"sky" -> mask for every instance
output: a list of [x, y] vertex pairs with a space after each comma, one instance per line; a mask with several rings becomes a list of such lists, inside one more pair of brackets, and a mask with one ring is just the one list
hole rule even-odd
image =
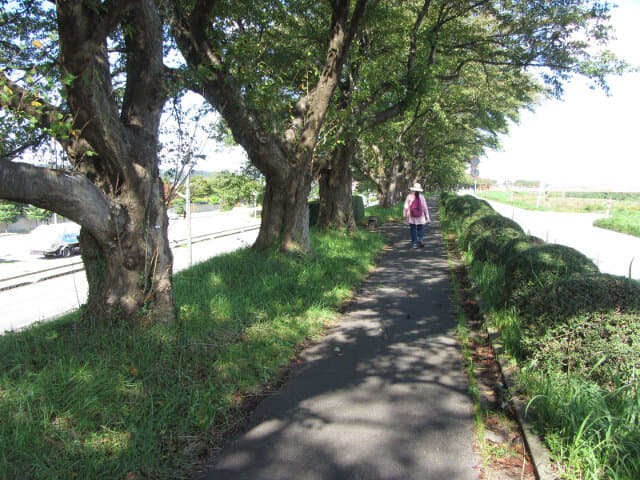
[[[609, 78], [610, 91], [608, 96], [600, 89], [590, 89], [586, 80], [578, 78], [566, 85], [563, 100], [546, 100], [532, 112], [522, 112], [519, 124], [513, 125], [508, 135], [501, 137], [501, 151], [488, 150], [480, 160], [480, 177], [501, 181], [530, 180], [540, 181], [552, 187], [571, 187], [598, 190], [640, 191], [640, 71]], [[640, 30], [637, 26], [640, 21], [640, 0], [619, 0], [612, 14], [612, 23], [616, 32], [616, 40], [610, 43], [608, 48], [633, 66], [640, 66]]]

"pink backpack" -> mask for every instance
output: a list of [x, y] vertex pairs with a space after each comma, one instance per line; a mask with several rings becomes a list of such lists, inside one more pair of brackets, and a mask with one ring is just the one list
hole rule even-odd
[[416, 197], [412, 202], [410, 206], [410, 215], [415, 218], [416, 217], [421, 217], [422, 215], [422, 209], [421, 200], [419, 196], [416, 196]]

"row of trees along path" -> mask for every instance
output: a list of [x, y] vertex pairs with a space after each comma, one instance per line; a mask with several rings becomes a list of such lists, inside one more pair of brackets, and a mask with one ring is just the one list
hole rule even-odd
[[[118, 0], [71, 0], [54, 3], [19, 0], [3, 6], [0, 51], [0, 126], [3, 140], [0, 153], [0, 198], [27, 203], [59, 213], [82, 226], [80, 241], [89, 284], [88, 315], [101, 323], [117, 318], [130, 322], [173, 322], [177, 319], [172, 292], [172, 259], [167, 236], [166, 200], [159, 165], [159, 126], [167, 98], [193, 90], [221, 115], [225, 127], [266, 179], [261, 229], [254, 248], [306, 253], [310, 250], [307, 199], [314, 179], [320, 181], [322, 225], [336, 228], [354, 227], [351, 206], [351, 171], [375, 184], [385, 206], [394, 203], [410, 183], [419, 180], [432, 187], [447, 186], [458, 179], [469, 157], [496, 143], [496, 136], [543, 91], [558, 92], [571, 73], [584, 73], [598, 81], [620, 65], [612, 56], [599, 57], [589, 51], [589, 40], [607, 40], [607, 8], [584, 1], [460, 1], [428, 0], [390, 1], [361, 0], [224, 2], [219, 0]], [[42, 146], [52, 139], [65, 151], [66, 169], [19, 161], [27, 150], [43, 153]], [[544, 67], [542, 76], [533, 77], [530, 67]]]

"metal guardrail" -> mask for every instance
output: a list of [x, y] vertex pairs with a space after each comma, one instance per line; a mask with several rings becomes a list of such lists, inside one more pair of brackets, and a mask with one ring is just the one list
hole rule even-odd
[[[80, 272], [85, 269], [81, 261], [65, 265], [48, 268], [0, 279], [0, 291], [4, 291], [24, 286], [70, 274]], [[197, 243], [212, 240], [256, 230], [260, 228], [260, 223], [253, 224], [206, 234], [197, 235], [192, 237], [192, 243]], [[170, 240], [172, 247], [184, 245], [188, 244], [188, 239]], [[14, 281], [14, 283], [6, 283]]]
[[[247, 232], [255, 230], [260, 228], [260, 223], [248, 225], [242, 227], [238, 227], [211, 233], [192, 236], [192, 243], [196, 243], [200, 242], [224, 237]], [[175, 240], [170, 241], [174, 246], [183, 245], [187, 243], [189, 239], [185, 239]]]

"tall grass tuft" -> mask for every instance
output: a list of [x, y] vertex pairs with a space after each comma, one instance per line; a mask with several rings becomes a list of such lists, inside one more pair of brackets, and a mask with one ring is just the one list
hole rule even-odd
[[554, 452], [565, 459], [570, 478], [595, 479], [605, 478], [630, 480], [640, 478], [640, 394], [637, 382], [619, 387], [613, 390], [600, 387], [577, 376], [553, 372], [530, 371], [520, 376], [527, 390], [539, 393], [530, 400], [528, 408], [533, 410], [543, 428], [547, 431], [546, 439]]

